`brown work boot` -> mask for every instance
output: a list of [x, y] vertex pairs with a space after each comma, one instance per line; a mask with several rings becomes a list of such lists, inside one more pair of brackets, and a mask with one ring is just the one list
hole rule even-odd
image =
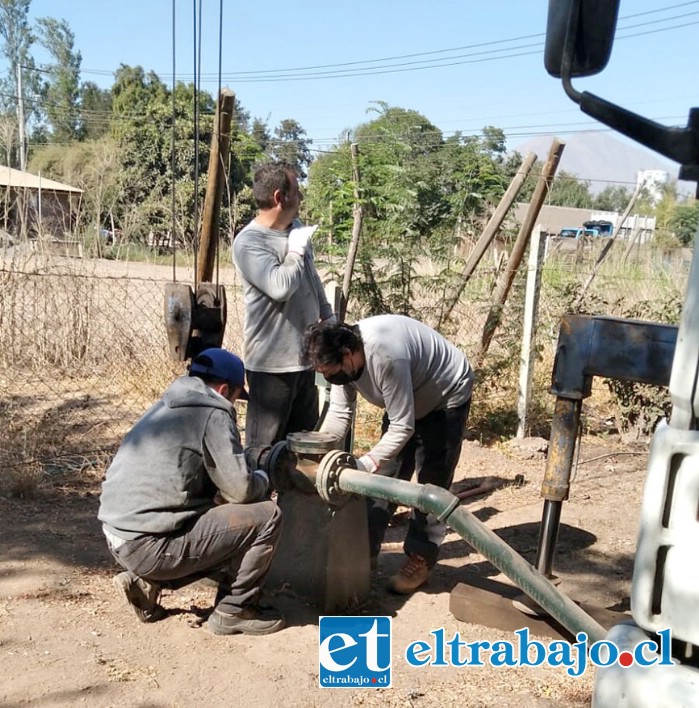
[[225, 613], [215, 609], [208, 618], [207, 625], [212, 633], [218, 635], [231, 635], [239, 633], [253, 635], [264, 635], [273, 633], [282, 629], [286, 625], [284, 618], [275, 610], [271, 608], [263, 608], [259, 607], [244, 607], [239, 613], [233, 614]]
[[399, 572], [390, 578], [388, 589], [392, 592], [399, 594], [411, 594], [425, 583], [429, 576], [431, 570], [426, 559], [418, 554], [409, 554], [408, 558]]
[[114, 585], [141, 622], [148, 623], [156, 621], [164, 616], [164, 610], [158, 603], [161, 588], [156, 584], [139, 577], [130, 571], [125, 571], [116, 576], [113, 580]]

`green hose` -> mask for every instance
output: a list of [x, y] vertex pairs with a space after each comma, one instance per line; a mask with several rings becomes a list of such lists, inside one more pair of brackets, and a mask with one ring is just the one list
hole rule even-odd
[[336, 482], [338, 488], [343, 491], [412, 507], [435, 516], [448, 525], [491, 563], [513, 581], [527, 595], [574, 636], [581, 631], [586, 633], [590, 644], [603, 639], [606, 635], [606, 630], [568, 597], [560, 592], [551, 582], [465, 508], [461, 506], [458, 498], [445, 489], [432, 485], [422, 485], [364, 472], [343, 466]]

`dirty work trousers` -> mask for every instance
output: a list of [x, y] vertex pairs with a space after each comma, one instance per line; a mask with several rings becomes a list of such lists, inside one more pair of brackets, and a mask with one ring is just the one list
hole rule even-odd
[[282, 513], [273, 501], [264, 501], [250, 504], [224, 504], [214, 507], [183, 528], [170, 535], [152, 535], [125, 542], [116, 549], [110, 547], [111, 552], [121, 566], [141, 577], [165, 587], [176, 589], [205, 577], [215, 579], [219, 584], [216, 608], [224, 613], [235, 614], [256, 602], [272, 560], [281, 529]]
[[249, 395], [247, 406], [245, 432], [246, 447], [264, 447], [273, 445], [286, 439], [288, 434], [305, 430], [313, 430], [319, 416], [318, 394], [315, 382], [315, 371], [307, 371], [274, 373], [246, 371]]
[[[435, 411], [415, 422], [415, 432], [394, 462], [381, 466], [376, 473], [408, 481], [417, 471], [417, 482], [421, 484], [432, 484], [445, 489], [450, 488], [461, 451], [464, 431], [470, 408], [470, 400], [462, 406]], [[445, 536], [446, 525], [433, 516], [413, 509], [404, 545], [405, 554], [417, 554], [426, 559], [430, 567], [436, 563], [440, 546]], [[385, 532], [396, 505], [383, 501], [368, 499], [370, 548], [372, 556], [376, 556], [380, 551]], [[387, 431], [389, 422], [385, 413], [382, 425], [382, 434]]]

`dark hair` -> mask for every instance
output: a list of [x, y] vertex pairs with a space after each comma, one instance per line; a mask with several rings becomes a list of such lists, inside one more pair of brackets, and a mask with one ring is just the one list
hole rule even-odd
[[274, 193], [278, 190], [284, 199], [288, 196], [292, 187], [292, 177], [296, 175], [296, 169], [288, 162], [281, 161], [267, 163], [258, 167], [255, 171], [253, 179], [253, 193], [258, 209], [270, 209], [275, 206]]
[[362, 350], [363, 342], [358, 326], [336, 323], [311, 325], [305, 332], [300, 357], [300, 363], [315, 369], [319, 366], [337, 365], [342, 363], [344, 348], [354, 352]]

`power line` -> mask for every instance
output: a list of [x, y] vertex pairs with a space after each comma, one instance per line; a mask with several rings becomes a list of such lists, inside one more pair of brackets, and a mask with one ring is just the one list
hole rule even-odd
[[[391, 63], [403, 59], [410, 59], [490, 47], [544, 37], [546, 33], [538, 33], [449, 48], [364, 60], [287, 68], [222, 73], [221, 76], [227, 80], [245, 83], [287, 80], [307, 80], [315, 78], [336, 78], [394, 73], [409, 65], [418, 65], [406, 70], [422, 70], [426, 68], [442, 68], [457, 65], [478, 62], [470, 61], [453, 62], [452, 59], [471, 57], [487, 53], [501, 55], [489, 57], [489, 60], [520, 57], [525, 54], [501, 54], [525, 47], [542, 47], [544, 42], [518, 47], [509, 46], [484, 52], [480, 52], [399, 64]], [[620, 18], [620, 22], [640, 17], [698, 4], [699, 0], [692, 0], [691, 2], [679, 3], [662, 8], [628, 15]], [[638, 27], [667, 22], [692, 16], [699, 13], [691, 12], [618, 28], [620, 32]], [[682, 28], [697, 23], [692, 22], [628, 35], [620, 35], [617, 39], [625, 39]], [[114, 75], [115, 71], [99, 69], [82, 69], [83, 74]], [[218, 80], [218, 75], [204, 73], [200, 73], [199, 77], [202, 83], [209, 83], [214, 80]], [[179, 79], [192, 79], [191, 74], [180, 74]], [[335, 69], [336, 71], [318, 72], [322, 69]], [[317, 72], [309, 75], [300, 73], [308, 71]]]

